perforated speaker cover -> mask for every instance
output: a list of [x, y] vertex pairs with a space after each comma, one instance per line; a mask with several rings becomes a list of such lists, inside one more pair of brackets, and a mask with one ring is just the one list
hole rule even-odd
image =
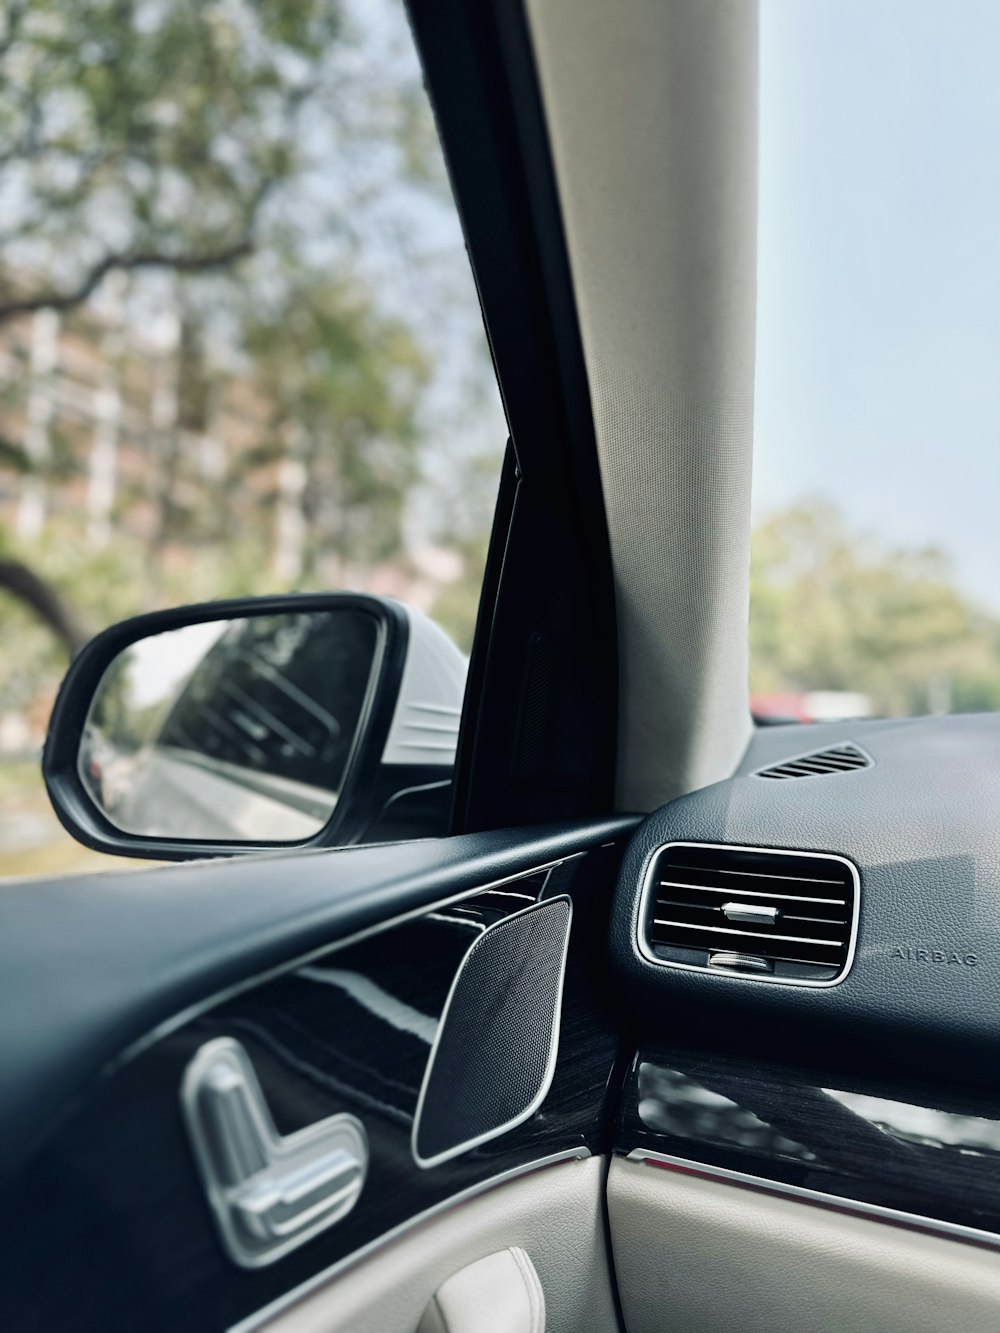
[[495, 1137], [528, 1119], [543, 1101], [554, 1074], [558, 1044], [561, 996], [572, 909], [568, 898], [557, 898], [533, 906], [489, 928], [476, 940], [462, 962], [443, 1013], [417, 1105], [412, 1142], [414, 1157], [421, 1166], [432, 1166]]

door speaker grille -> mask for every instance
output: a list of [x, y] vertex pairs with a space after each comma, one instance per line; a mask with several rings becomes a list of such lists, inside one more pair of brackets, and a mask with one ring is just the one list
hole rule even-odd
[[490, 927], [472, 944], [455, 979], [429, 1059], [415, 1115], [412, 1142], [413, 1156], [420, 1167], [432, 1167], [507, 1132], [531, 1117], [544, 1100], [554, 1074], [559, 1036], [562, 990], [572, 913], [570, 899], [561, 896], [540, 902]]

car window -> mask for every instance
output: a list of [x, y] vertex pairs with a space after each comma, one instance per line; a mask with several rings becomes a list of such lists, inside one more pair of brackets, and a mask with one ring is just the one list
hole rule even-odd
[[1000, 708], [1000, 448], [1000, 383], [996, 371], [1000, 340], [1000, 179], [994, 167], [1000, 110], [994, 55], [1000, 42], [1000, 9], [988, 0], [809, 0], [761, 0], [759, 267], [751, 638], [751, 699], [758, 714], [811, 718], [963, 711]]
[[[264, 7], [245, 0], [140, 0], [124, 7], [91, 0], [9, 6], [0, 20], [0, 676], [0, 876], [129, 864], [88, 853], [60, 830], [41, 787], [38, 758], [55, 692], [72, 650], [112, 621], [156, 607], [248, 594], [344, 589], [394, 596], [429, 614], [469, 650], [506, 430], [459, 225], [401, 0], [312, 0]], [[177, 748], [193, 718], [223, 762], [260, 763], [251, 732], [274, 689], [309, 697], [310, 645], [276, 669], [266, 627], [242, 624], [220, 639], [163, 724]], [[319, 719], [305, 706], [295, 740], [269, 738], [268, 767], [288, 784], [321, 785], [316, 765], [347, 745], [354, 723]], [[210, 674], [224, 673], [233, 713], [207, 728], [199, 713]]]

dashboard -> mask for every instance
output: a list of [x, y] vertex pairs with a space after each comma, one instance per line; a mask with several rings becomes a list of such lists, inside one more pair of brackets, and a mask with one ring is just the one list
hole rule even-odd
[[[611, 963], [637, 1021], [661, 1032], [684, 1033], [694, 1027], [718, 1049], [791, 1059], [821, 1057], [825, 1069], [887, 1071], [957, 1086], [996, 1086], [1000, 1059], [1000, 716], [974, 715], [835, 726], [762, 729], [736, 777], [685, 796], [647, 817], [635, 832], [625, 853], [612, 914]], [[644, 948], [643, 887], [660, 848], [680, 842], [831, 856], [857, 871], [857, 924], [850, 965], [833, 984], [817, 987], [774, 985], [773, 978], [686, 970], [663, 965]], [[863, 769], [774, 780], [761, 777], [760, 770], [792, 755], [821, 753], [850, 739], [872, 760]], [[785, 931], [779, 933], [815, 935], [808, 927]]]
[[[984, 715], [760, 731], [736, 777], [683, 798], [647, 817], [631, 839], [623, 860], [612, 916], [611, 960], [636, 1033], [636, 1048], [622, 1094], [615, 1150], [661, 1169], [703, 1176], [982, 1245], [1000, 1247], [1000, 1050], [1000, 717]], [[796, 949], [826, 966], [788, 984], [763, 964]], [[865, 762], [824, 768], [823, 756], [852, 746]], [[763, 904], [780, 904], [777, 920], [753, 916]], [[724, 966], [711, 967], [714, 949], [725, 955]], [[707, 949], [676, 948], [692, 938]]]

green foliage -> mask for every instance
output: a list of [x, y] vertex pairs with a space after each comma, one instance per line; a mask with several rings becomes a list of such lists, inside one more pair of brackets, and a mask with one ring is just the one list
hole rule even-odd
[[222, 257], [250, 253], [262, 203], [302, 167], [298, 116], [322, 77], [325, 56], [343, 30], [340, 5], [329, 0], [298, 0], [294, 3], [256, 3], [252, 0], [62, 0], [12, 0], [0, 46], [0, 140], [6, 177], [16, 182], [20, 207], [5, 243], [26, 242], [49, 258], [48, 289], [59, 297], [85, 292], [111, 265], [148, 266], [160, 263], [196, 270]]
[[406, 326], [375, 311], [359, 289], [328, 281], [296, 281], [292, 278], [269, 307], [246, 313], [244, 345], [254, 367], [254, 381], [271, 408], [269, 425], [275, 449], [294, 459], [303, 468], [305, 516], [309, 525], [302, 576], [307, 579], [314, 573], [320, 551], [363, 566], [398, 555], [402, 547], [402, 521], [406, 500], [419, 478], [417, 406], [429, 372], [428, 359]]
[[[142, 440], [143, 467], [120, 470], [112, 513], [114, 556], [86, 549], [85, 527], [56, 505], [42, 542], [14, 544], [10, 553], [54, 586], [91, 626], [165, 602], [276, 589], [274, 527], [283, 462], [302, 466], [301, 519], [305, 535], [297, 586], [323, 585], [332, 557], [361, 571], [402, 551], [404, 507], [420, 475], [416, 403], [431, 371], [431, 358], [395, 310], [387, 310], [358, 259], [367, 228], [386, 225], [382, 193], [412, 188], [439, 200], [446, 189], [432, 123], [412, 57], [391, 70], [365, 66], [345, 0], [14, 0], [0, 20], [0, 183], [11, 206], [0, 235], [0, 325], [46, 305], [68, 312], [70, 333], [96, 350], [100, 324], [85, 304], [114, 270], [131, 274], [131, 286], [116, 287], [120, 324], [100, 346], [100, 360], [146, 386], [128, 410], [145, 415], [173, 355], [175, 411]], [[0, 439], [0, 468], [57, 486], [86, 471], [89, 434], [76, 423], [68, 439], [54, 416], [45, 457], [29, 457], [18, 439]], [[213, 432], [213, 415], [236, 380], [253, 426], [214, 471], [206, 472], [190, 437]], [[164, 320], [178, 332], [176, 350], [143, 367], [145, 324]], [[102, 560], [122, 562], [111, 579], [123, 608], [91, 604], [89, 579], [108, 584]], [[31, 382], [22, 338], [23, 369], [4, 408], [17, 420]], [[62, 567], [68, 543], [75, 559]]]
[[[123, 535], [109, 546], [96, 550], [86, 545], [81, 521], [67, 516], [49, 524], [43, 537], [31, 542], [17, 542], [18, 556], [33, 568], [44, 570], [48, 579], [75, 611], [82, 624], [91, 631], [151, 608], [146, 571], [146, 547], [141, 540]], [[182, 561], [169, 562], [160, 572], [157, 604], [164, 607], [221, 598], [258, 595], [275, 589], [259, 545], [249, 536], [223, 547], [206, 546], [189, 550]], [[0, 697], [4, 708], [27, 710], [38, 700], [50, 700], [67, 665], [65, 650], [30, 610], [0, 590], [0, 626], [3, 630], [0, 657]], [[0, 540], [0, 552], [13, 544]]]
[[462, 561], [462, 571], [458, 579], [442, 588], [429, 612], [466, 653], [471, 650], [479, 607], [493, 516], [497, 498], [497, 466], [493, 453], [471, 457], [453, 476], [449, 486], [442, 486], [442, 509], [450, 520], [447, 530], [440, 533], [440, 539], [459, 554]]
[[904, 716], [934, 710], [1000, 708], [1000, 623], [965, 599], [956, 587], [946, 558], [937, 550], [891, 550], [850, 530], [837, 511], [820, 503], [790, 508], [758, 526], [752, 543], [750, 632], [751, 690], [756, 693], [833, 689], [868, 693], [878, 713]]

